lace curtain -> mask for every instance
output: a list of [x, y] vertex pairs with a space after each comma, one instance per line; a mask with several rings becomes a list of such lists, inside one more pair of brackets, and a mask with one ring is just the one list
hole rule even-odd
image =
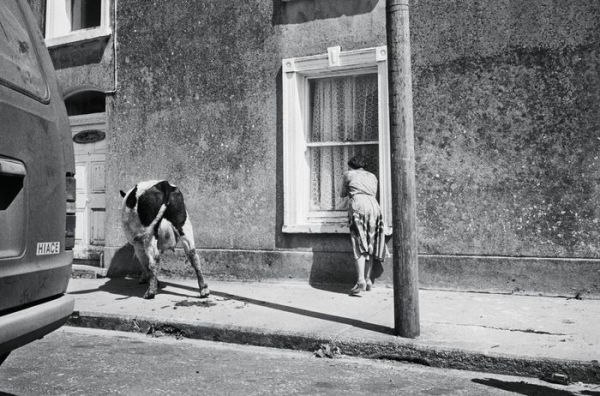
[[368, 159], [368, 170], [378, 176], [378, 145], [366, 142], [378, 141], [378, 99], [376, 74], [361, 75], [327, 78], [311, 80], [311, 132], [308, 143], [311, 169], [311, 211], [345, 210], [346, 199], [340, 197], [343, 173], [348, 169], [347, 162], [354, 155], [361, 154]]

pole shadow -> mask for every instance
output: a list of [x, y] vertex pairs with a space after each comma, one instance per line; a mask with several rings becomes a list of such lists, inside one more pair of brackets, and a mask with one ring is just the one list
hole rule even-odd
[[[256, 299], [213, 290], [210, 291], [212, 295], [241, 302], [247, 303], [295, 314], [333, 322], [344, 324], [363, 329], [380, 333], [394, 335], [393, 329], [389, 327], [366, 322], [360, 320], [334, 315], [314, 311], [285, 305]], [[166, 285], [191, 290], [198, 290], [189, 286], [168, 282], [161, 282]]]
[[[531, 384], [523, 382], [511, 382], [490, 378], [484, 379], [473, 379], [472, 382], [507, 391], [529, 396], [571, 396], [576, 394], [569, 391], [563, 390], [541, 385]], [[600, 393], [596, 392], [596, 394], [600, 394]]]

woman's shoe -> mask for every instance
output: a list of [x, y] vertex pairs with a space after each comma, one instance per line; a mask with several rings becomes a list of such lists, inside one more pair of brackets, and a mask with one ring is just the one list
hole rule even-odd
[[354, 287], [350, 290], [350, 295], [359, 295], [366, 291], [366, 283], [363, 283], [357, 282]]
[[373, 284], [371, 280], [369, 278], [366, 282], [366, 291], [371, 291], [371, 290], [373, 286]]

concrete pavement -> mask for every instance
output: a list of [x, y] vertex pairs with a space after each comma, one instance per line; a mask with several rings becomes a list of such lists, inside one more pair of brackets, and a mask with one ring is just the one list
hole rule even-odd
[[345, 288], [313, 286], [296, 281], [262, 282], [208, 281], [212, 294], [208, 299], [197, 299], [197, 285], [190, 279], [163, 279], [165, 286], [153, 300], [143, 300], [145, 285], [139, 285], [136, 279], [71, 279], [68, 292], [76, 298], [75, 312], [68, 324], [75, 326], [142, 332], [156, 336], [167, 335], [303, 350], [317, 350], [322, 343], [339, 347], [342, 354], [413, 362], [439, 367], [468, 369], [506, 374], [540, 377], [556, 374], [565, 375], [573, 382], [600, 383], [600, 300], [583, 300], [559, 298], [424, 290], [420, 291], [421, 336], [413, 340], [393, 336], [393, 290], [381, 285], [361, 297], [350, 297]]

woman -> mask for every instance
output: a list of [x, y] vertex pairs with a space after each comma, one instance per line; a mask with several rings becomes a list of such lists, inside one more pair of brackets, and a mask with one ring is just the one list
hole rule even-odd
[[349, 294], [357, 295], [372, 288], [371, 270], [374, 260], [383, 261], [385, 252], [385, 244], [384, 229], [381, 210], [376, 198], [378, 182], [376, 176], [365, 169], [366, 161], [364, 157], [357, 155], [349, 160], [348, 164], [351, 169], [344, 174], [341, 197], [349, 196], [348, 215], [350, 232], [357, 274], [357, 282]]

